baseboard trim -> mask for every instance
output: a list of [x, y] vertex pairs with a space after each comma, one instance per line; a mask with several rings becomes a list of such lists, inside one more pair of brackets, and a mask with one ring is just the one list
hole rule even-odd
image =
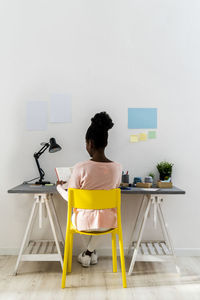
[[18, 255], [19, 253], [19, 248], [0, 248], [0, 255]]
[[200, 256], [200, 248], [175, 248], [175, 252], [176, 256]]
[[[200, 256], [200, 248], [175, 248], [175, 252], [176, 256]], [[19, 251], [19, 248], [0, 248], [0, 255], [18, 255]], [[112, 251], [111, 248], [100, 248], [102, 249], [98, 249], [98, 254], [101, 256], [110, 256], [112, 255]], [[74, 249], [74, 255], [78, 255], [82, 249], [76, 249], [78, 248]], [[128, 248], [124, 248], [125, 254]], [[119, 249], [118, 251], [118, 256], [119, 254]]]

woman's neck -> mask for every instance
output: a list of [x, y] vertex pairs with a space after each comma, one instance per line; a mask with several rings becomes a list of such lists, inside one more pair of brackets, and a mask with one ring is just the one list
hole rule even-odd
[[111, 162], [105, 155], [104, 151], [95, 151], [93, 155], [91, 160], [93, 161], [100, 162]]

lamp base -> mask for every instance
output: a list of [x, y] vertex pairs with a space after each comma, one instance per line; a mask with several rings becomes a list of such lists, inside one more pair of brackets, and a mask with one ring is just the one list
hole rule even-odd
[[48, 181], [38, 181], [34, 183], [37, 185], [41, 185], [50, 184], [50, 182]]

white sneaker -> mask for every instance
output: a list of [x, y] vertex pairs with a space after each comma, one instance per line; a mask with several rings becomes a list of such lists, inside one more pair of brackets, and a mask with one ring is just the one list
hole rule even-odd
[[86, 251], [84, 251], [80, 253], [77, 258], [78, 262], [81, 263], [82, 266], [85, 267], [89, 267], [91, 262], [91, 258], [90, 256], [85, 254]]
[[95, 249], [91, 255], [91, 260], [90, 264], [93, 265], [97, 264], [98, 262], [98, 256], [96, 252], [96, 251]]

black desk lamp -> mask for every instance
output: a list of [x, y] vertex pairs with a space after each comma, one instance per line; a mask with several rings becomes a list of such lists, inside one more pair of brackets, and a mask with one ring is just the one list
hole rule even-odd
[[50, 138], [50, 139], [49, 143], [41, 143], [41, 144], [43, 147], [36, 153], [34, 155], [35, 160], [39, 171], [40, 177], [39, 181], [35, 182], [35, 184], [43, 185], [51, 183], [48, 181], [43, 181], [43, 179], [45, 175], [45, 173], [40, 166], [39, 162], [38, 160], [42, 153], [43, 154], [47, 148], [49, 148], [49, 152], [52, 153], [59, 151], [62, 149], [56, 142], [55, 138]]

